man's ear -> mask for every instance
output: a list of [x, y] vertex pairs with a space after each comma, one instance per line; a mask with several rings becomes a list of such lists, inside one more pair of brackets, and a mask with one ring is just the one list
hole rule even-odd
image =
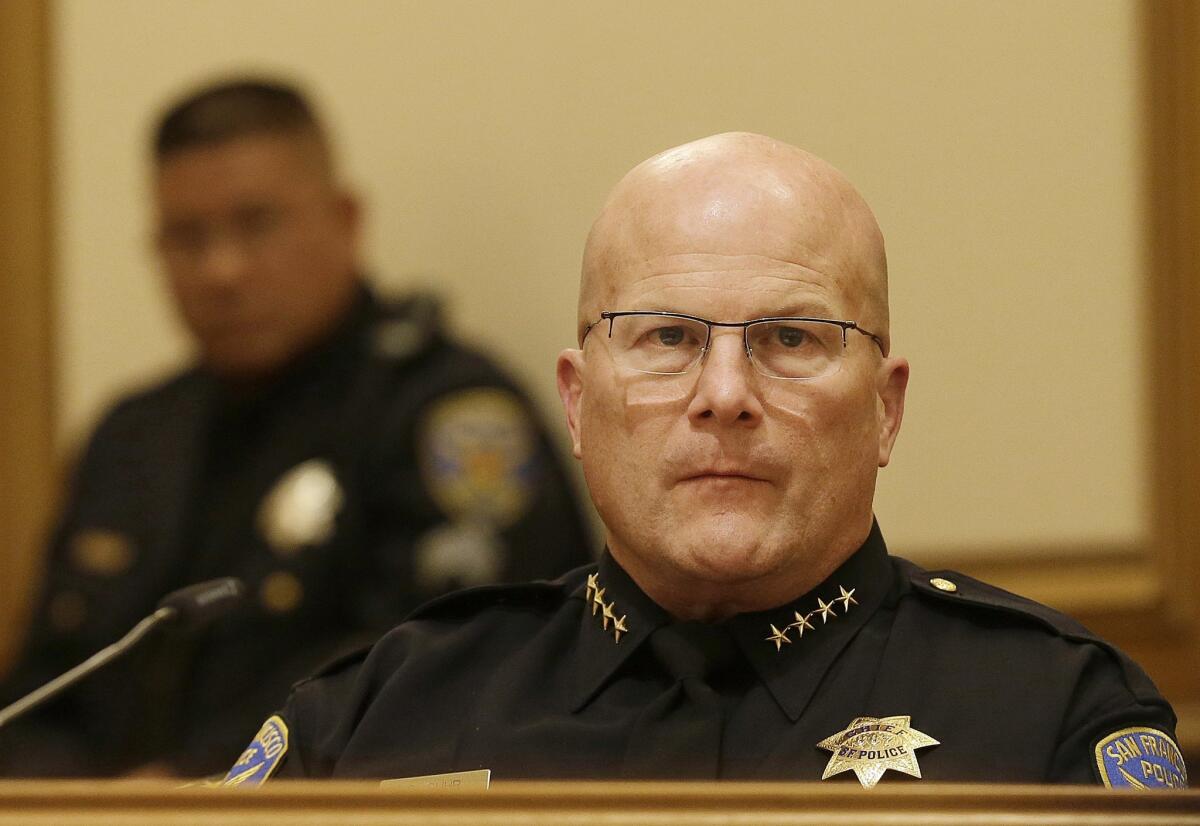
[[362, 226], [362, 205], [360, 200], [354, 192], [347, 190], [342, 190], [335, 195], [334, 206], [335, 211], [344, 231], [351, 240], [357, 241], [361, 234]]
[[580, 406], [583, 389], [583, 377], [584, 357], [581, 349], [566, 349], [559, 354], [556, 366], [557, 388], [565, 411], [567, 427], [571, 438], [573, 454], [577, 460], [582, 458], [580, 414]]
[[879, 450], [878, 465], [883, 468], [888, 464], [902, 422], [906, 392], [909, 376], [909, 364], [905, 358], [884, 358], [879, 368], [877, 388], [879, 403]]

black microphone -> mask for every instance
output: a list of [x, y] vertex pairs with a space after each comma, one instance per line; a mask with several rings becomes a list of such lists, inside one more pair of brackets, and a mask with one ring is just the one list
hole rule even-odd
[[153, 613], [140, 621], [121, 639], [96, 653], [83, 662], [0, 711], [0, 728], [6, 724], [48, 701], [79, 681], [131, 649], [153, 629], [164, 624], [175, 626], [187, 631], [194, 631], [226, 615], [244, 602], [246, 588], [240, 579], [230, 577], [207, 581], [172, 592], [162, 599]]
[[172, 612], [168, 619], [173, 626], [188, 632], [198, 630], [231, 612], [243, 603], [246, 591], [245, 585], [240, 579], [229, 577], [207, 581], [189, 586], [170, 593], [159, 602], [154, 616], [164, 611]]

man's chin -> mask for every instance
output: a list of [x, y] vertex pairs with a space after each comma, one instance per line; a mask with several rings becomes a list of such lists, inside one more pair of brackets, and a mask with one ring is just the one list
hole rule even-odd
[[770, 550], [764, 546], [761, 535], [761, 523], [745, 522], [735, 522], [726, 520], [713, 525], [696, 525], [685, 544], [680, 548], [678, 559], [685, 562], [696, 577], [715, 582], [730, 582], [754, 579], [764, 575], [772, 563]]
[[213, 374], [223, 379], [236, 382], [255, 381], [269, 378], [286, 367], [290, 360], [289, 355], [278, 347], [248, 347], [244, 345], [240, 346], [206, 348], [203, 353], [204, 366]]

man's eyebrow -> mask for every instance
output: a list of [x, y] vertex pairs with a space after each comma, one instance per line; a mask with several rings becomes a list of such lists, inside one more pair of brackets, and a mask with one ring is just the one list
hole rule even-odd
[[837, 317], [830, 305], [818, 299], [809, 299], [781, 305], [778, 309], [759, 317], [799, 317], [832, 318]]

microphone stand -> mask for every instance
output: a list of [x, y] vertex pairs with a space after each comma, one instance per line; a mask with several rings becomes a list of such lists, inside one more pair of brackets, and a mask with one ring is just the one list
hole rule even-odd
[[0, 728], [12, 720], [48, 701], [84, 677], [125, 653], [161, 623], [174, 619], [180, 612], [173, 606], [163, 606], [139, 622], [122, 638], [102, 649], [78, 665], [57, 677], [0, 711]]

